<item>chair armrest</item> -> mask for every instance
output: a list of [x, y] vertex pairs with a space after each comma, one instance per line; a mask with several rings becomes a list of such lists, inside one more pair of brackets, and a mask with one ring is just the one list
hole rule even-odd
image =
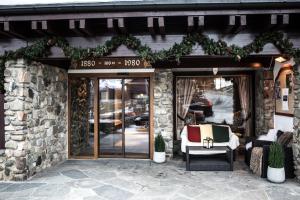
[[268, 146], [272, 144], [273, 142], [272, 141], [260, 140], [254, 140], [253, 143], [253, 145], [251, 146], [255, 147], [259, 147]]
[[263, 150], [262, 165], [262, 171], [261, 176], [262, 178], [266, 178], [267, 177], [268, 161], [269, 155], [270, 145], [263, 145]]
[[247, 137], [249, 136], [245, 137], [245, 144], [250, 143], [248, 142], [252, 142], [256, 139], [253, 137]]

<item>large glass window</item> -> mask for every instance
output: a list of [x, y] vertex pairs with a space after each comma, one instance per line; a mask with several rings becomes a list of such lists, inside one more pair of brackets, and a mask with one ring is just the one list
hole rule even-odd
[[249, 134], [251, 123], [251, 119], [250, 80], [248, 76], [240, 75], [241, 76], [209, 77], [177, 77], [176, 82], [176, 122], [177, 138], [181, 138], [179, 136], [182, 129], [185, 124], [198, 124], [205, 123], [226, 124], [231, 126], [234, 131], [237, 131], [242, 134]]
[[70, 140], [71, 138], [70, 145], [70, 156], [94, 156], [94, 84], [94, 80], [87, 78], [75, 78], [70, 80], [70, 87], [71, 92], [70, 101]]

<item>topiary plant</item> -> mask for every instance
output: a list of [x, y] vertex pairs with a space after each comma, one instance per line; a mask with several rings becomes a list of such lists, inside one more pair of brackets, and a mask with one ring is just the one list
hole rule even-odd
[[269, 160], [269, 167], [276, 168], [283, 168], [284, 166], [284, 155], [282, 146], [279, 143], [275, 142], [270, 145]]
[[156, 136], [155, 141], [155, 151], [158, 152], [165, 152], [165, 143], [163, 138], [161, 134], [160, 133]]

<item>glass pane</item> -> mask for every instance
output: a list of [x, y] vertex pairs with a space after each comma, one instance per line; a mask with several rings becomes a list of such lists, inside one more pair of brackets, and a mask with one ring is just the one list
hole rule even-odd
[[133, 79], [124, 79], [124, 100], [125, 122], [125, 157], [132, 157], [147, 158], [149, 155], [149, 80], [144, 78], [137, 78]]
[[100, 79], [99, 82], [99, 142], [100, 150], [99, 155], [116, 155], [123, 156], [122, 127], [122, 79]]
[[88, 78], [82, 78], [78, 79], [71, 79], [70, 82], [71, 97], [70, 99], [71, 103], [70, 114], [70, 120], [71, 126], [70, 124], [71, 144], [70, 143], [71, 150], [70, 155], [75, 156], [93, 156], [94, 154], [94, 111], [93, 107], [94, 103], [94, 81]]
[[185, 124], [214, 123], [222, 124], [223, 123], [232, 124], [233, 120], [233, 83], [232, 78], [228, 77], [224, 78], [220, 77], [192, 77], [188, 78], [178, 78], [176, 83], [177, 103], [177, 137]]
[[230, 125], [232, 131], [243, 134], [248, 131], [250, 131], [250, 126], [245, 126], [245, 122], [251, 125], [251, 118], [250, 111], [251, 113], [250, 87], [249, 76], [243, 75], [238, 76], [210, 77], [187, 77], [177, 78], [176, 83], [176, 102], [177, 116], [176, 120], [177, 132], [177, 138], [180, 138], [180, 132], [185, 124], [213, 123], [216, 124], [225, 124]]

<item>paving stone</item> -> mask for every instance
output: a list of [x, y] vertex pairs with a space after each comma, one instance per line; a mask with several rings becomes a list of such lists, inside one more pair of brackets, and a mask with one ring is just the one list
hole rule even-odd
[[109, 185], [106, 185], [93, 189], [99, 196], [104, 197], [111, 200], [124, 200], [128, 199], [133, 195], [132, 193], [116, 187]]
[[[236, 170], [232, 172], [185, 172], [184, 163], [180, 160], [173, 159], [162, 165], [150, 164], [147, 162], [117, 160], [105, 159], [106, 160], [86, 161], [67, 161], [60, 165], [49, 170], [43, 172], [33, 177], [28, 181], [19, 183], [11, 182], [0, 182], [0, 200], [15, 200], [19, 199], [34, 200], [105, 200], [115, 199], [120, 200], [126, 199], [135, 200], [191, 200], [195, 199], [226, 200], [295, 200], [300, 199], [300, 184], [293, 180], [288, 180], [282, 184], [275, 184], [271, 183], [266, 180], [254, 175], [247, 170]], [[241, 161], [235, 163], [239, 169], [243, 169], [245, 164]]]
[[3, 182], [4, 183], [0, 183], [0, 192], [5, 190], [7, 187], [11, 185], [11, 183], [7, 183]]
[[5, 190], [5, 192], [15, 192], [29, 189], [39, 187], [45, 184], [42, 183], [16, 183], [9, 185]]
[[85, 174], [78, 170], [72, 169], [74, 170], [63, 171], [62, 174], [66, 176], [74, 179], [78, 179], [87, 178], [87, 176]]
[[70, 189], [71, 188], [67, 185], [57, 184], [47, 184], [35, 190], [35, 192], [31, 195], [34, 197], [60, 197], [60, 198], [69, 193]]
[[94, 188], [99, 187], [105, 185], [102, 183], [98, 183], [100, 182], [93, 180], [95, 179], [86, 179], [82, 180], [78, 180], [67, 183], [70, 185], [68, 186], [79, 188]]

